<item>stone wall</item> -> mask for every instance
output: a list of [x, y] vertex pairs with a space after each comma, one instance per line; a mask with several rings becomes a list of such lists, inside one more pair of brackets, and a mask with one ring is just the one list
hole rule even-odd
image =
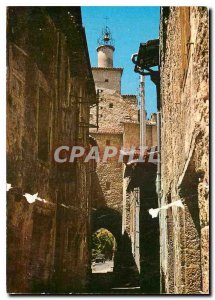
[[123, 147], [127, 149], [128, 149], [132, 148], [130, 147], [139, 148], [140, 144], [140, 127], [139, 123], [130, 123], [129, 121], [124, 123], [123, 138]]
[[[138, 123], [126, 121], [125, 123], [124, 121], [123, 140], [123, 147], [128, 148], [128, 149], [132, 147], [138, 148], [140, 145], [140, 124]], [[155, 122], [150, 121], [146, 121], [146, 146], [150, 147], [157, 146], [157, 126]]]
[[171, 293], [191, 293], [196, 294], [209, 292], [209, 242], [208, 230], [209, 226], [208, 213], [209, 152], [209, 106], [208, 45], [208, 10], [204, 7], [165, 7], [161, 9], [160, 38], [161, 62], [160, 68], [161, 74], [161, 111], [162, 115], [161, 136], [161, 156], [162, 160], [161, 167], [162, 198], [161, 205], [183, 198], [185, 205], [185, 209], [173, 208], [172, 212], [163, 210], [160, 217], [161, 233], [161, 256], [162, 292]]
[[[131, 124], [131, 128], [136, 128], [135, 132], [136, 144], [138, 146], [139, 135], [138, 130], [139, 125], [138, 122], [138, 109], [136, 96], [132, 95], [122, 96], [114, 91], [104, 89], [99, 95], [99, 109], [98, 120], [99, 130], [90, 128], [90, 133], [95, 139], [101, 151], [101, 158], [103, 158], [103, 150], [106, 145], [114, 146], [119, 150], [124, 144], [124, 138], [127, 131], [128, 123]], [[118, 155], [117, 157], [109, 159], [107, 163], [98, 162], [97, 167], [97, 175], [100, 183], [97, 189], [103, 191], [100, 193], [100, 200], [96, 203], [102, 202], [104, 205], [103, 198], [105, 201], [106, 205], [121, 212], [122, 214], [123, 184], [123, 163], [118, 163]], [[90, 109], [90, 124], [96, 124], [96, 106]], [[109, 70], [107, 74], [107, 78], [112, 77], [112, 70]], [[129, 140], [131, 137], [131, 133], [130, 131], [128, 138]], [[110, 186], [107, 190], [106, 184]], [[104, 69], [100, 68], [100, 73]]]
[[146, 145], [149, 147], [157, 146], [157, 126], [155, 122], [152, 123], [151, 121], [147, 121], [146, 126]]
[[[124, 97], [113, 91], [107, 90], [104, 89], [99, 95], [99, 103], [98, 120], [98, 124], [99, 128], [98, 132], [111, 133], [123, 133], [123, 123], [126, 122], [138, 123], [138, 115], [137, 98], [134, 96], [124, 98]], [[96, 109], [94, 106], [90, 111], [90, 124], [96, 124]], [[90, 129], [90, 131], [95, 133], [98, 131], [95, 129]]]
[[122, 145], [122, 134], [105, 134], [100, 133], [96, 134], [92, 134], [96, 139], [100, 152], [101, 161], [97, 165], [96, 173], [98, 174], [99, 182], [99, 188], [97, 185], [97, 188], [101, 189], [100, 197], [100, 202], [104, 200], [103, 204], [113, 209], [122, 213], [122, 194], [123, 188], [122, 184], [123, 172], [123, 164], [118, 162], [118, 157], [108, 158], [107, 162], [102, 162], [103, 155], [105, 144], [106, 146], [106, 141], [110, 141], [110, 146], [114, 146], [118, 148]]
[[92, 69], [93, 75], [96, 87], [96, 89], [108, 89], [116, 92], [120, 94], [121, 92], [121, 78], [123, 70], [122, 68], [99, 68], [95, 67], [93, 68]]
[[[7, 289], [8, 293], [57, 292], [65, 292], [83, 289], [87, 284], [90, 259], [88, 249], [89, 241], [91, 198], [91, 163], [84, 165], [80, 162], [59, 164], [54, 161], [53, 156], [55, 149], [60, 145], [88, 144], [88, 127], [81, 125], [89, 123], [89, 106], [95, 102], [95, 90], [90, 67], [85, 35], [82, 26], [80, 8], [18, 7], [8, 7], [7, 50], [7, 182], [12, 184], [13, 188], [7, 194]], [[30, 205], [22, 195], [26, 193], [34, 194], [38, 192], [38, 196], [47, 202], [38, 201]], [[79, 40], [74, 45], [73, 39]], [[73, 55], [79, 51], [81, 55]]]

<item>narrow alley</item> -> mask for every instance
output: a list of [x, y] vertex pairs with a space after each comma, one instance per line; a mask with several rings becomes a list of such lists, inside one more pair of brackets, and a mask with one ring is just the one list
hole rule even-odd
[[[115, 295], [210, 294], [209, 269], [209, 60], [209, 18], [207, 7], [178, 7], [114, 7], [112, 18], [105, 17], [104, 23], [98, 22], [108, 10], [103, 7], [56, 6], [30, 7], [12, 6], [7, 8], [7, 293], [12, 294], [94, 294]], [[140, 29], [133, 36], [123, 23], [130, 22]], [[146, 18], [148, 28], [143, 31], [140, 20]], [[136, 12], [137, 16], [129, 21], [124, 16]], [[119, 24], [114, 22], [120, 16]], [[91, 35], [93, 31], [97, 41]]]

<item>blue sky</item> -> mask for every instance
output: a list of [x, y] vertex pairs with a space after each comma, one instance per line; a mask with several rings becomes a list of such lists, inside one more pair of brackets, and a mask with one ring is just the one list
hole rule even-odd
[[[83, 24], [85, 27], [91, 63], [92, 66], [97, 66], [97, 54], [96, 50], [97, 44], [97, 40], [100, 35], [103, 28], [106, 24], [105, 18], [108, 17], [107, 24], [111, 31], [115, 42], [114, 63], [114, 67], [123, 67], [124, 69], [122, 79], [122, 94], [137, 94], [137, 91], [139, 83], [139, 75], [133, 71], [134, 67], [133, 63], [131, 61], [131, 54], [138, 52], [140, 42], [146, 42], [147, 40], [154, 39], [159, 37], [159, 27], [160, 7], [142, 7], [110, 6], [104, 7], [94, 6], [82, 6], [82, 16]], [[147, 116], [149, 118], [151, 113], [156, 111], [156, 90], [155, 86], [151, 81], [148, 75], [145, 79], [145, 92]]]

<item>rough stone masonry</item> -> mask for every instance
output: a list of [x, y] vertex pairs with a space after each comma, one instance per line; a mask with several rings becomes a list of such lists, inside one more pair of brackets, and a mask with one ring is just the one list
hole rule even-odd
[[204, 7], [163, 7], [161, 11], [160, 28], [160, 40], [161, 62], [160, 66], [161, 106], [162, 121], [161, 130], [161, 192], [162, 196], [161, 205], [167, 204], [182, 198], [186, 209], [173, 208], [160, 212], [161, 278], [162, 293], [188, 294], [209, 293], [209, 215], [208, 211], [209, 191], [209, 74], [208, 70], [209, 46], [208, 10]]
[[[7, 181], [14, 187], [7, 192], [7, 292], [12, 293], [57, 293], [83, 290], [87, 285], [89, 277], [90, 261], [89, 247], [91, 202], [91, 177], [93, 166], [79, 162], [64, 164], [58, 164], [54, 162], [53, 157], [54, 150], [61, 145], [81, 144], [85, 146], [89, 144], [89, 131], [88, 126], [90, 105], [94, 104], [96, 100], [95, 89], [90, 66], [85, 34], [82, 25], [80, 7], [9, 7], [8, 11], [7, 28], [7, 161]], [[30, 205], [23, 196], [26, 193], [37, 194], [47, 202], [36, 201]]]

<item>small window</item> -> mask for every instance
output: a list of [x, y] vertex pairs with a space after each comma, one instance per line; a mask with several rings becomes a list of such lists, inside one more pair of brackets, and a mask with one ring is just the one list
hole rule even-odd
[[110, 182], [106, 182], [106, 190], [110, 190], [111, 183]]
[[110, 146], [110, 140], [106, 140], [106, 145], [109, 146]]
[[124, 117], [126, 120], [131, 120], [131, 116], [127, 115]]
[[109, 80], [107, 79], [105, 79], [105, 82], [109, 82]]
[[102, 117], [104, 115], [100, 114], [99, 117]]
[[110, 103], [109, 106], [109, 108], [113, 108], [113, 103]]
[[98, 108], [103, 109], [103, 107], [101, 106]]

